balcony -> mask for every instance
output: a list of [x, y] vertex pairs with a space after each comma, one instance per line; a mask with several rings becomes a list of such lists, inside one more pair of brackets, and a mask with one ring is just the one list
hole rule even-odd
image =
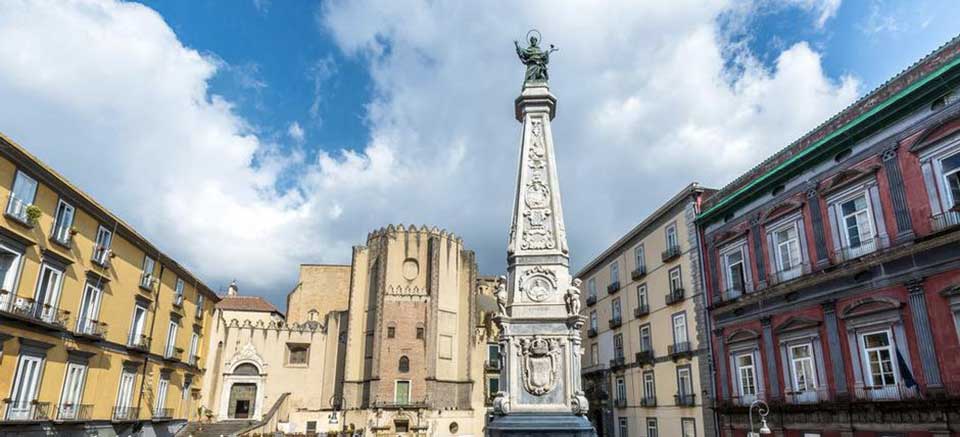
[[188, 357], [188, 364], [193, 367], [198, 368], [199, 368], [199, 364], [201, 361], [200, 357], [196, 355], [195, 355]]
[[693, 356], [693, 351], [691, 345], [689, 341], [684, 341], [682, 342], [676, 342], [673, 344], [668, 346], [668, 353], [671, 359], [675, 361], [681, 358], [689, 358]]
[[695, 405], [695, 394], [679, 393], [675, 395], [675, 405], [677, 406], [690, 407]]
[[626, 408], [627, 404], [627, 400], [622, 398], [620, 398], [614, 400], [614, 407], [617, 408]]
[[106, 336], [108, 325], [105, 323], [92, 319], [80, 318], [76, 329], [75, 334], [79, 336], [86, 337], [98, 340], [102, 340]]
[[39, 402], [35, 400], [28, 401], [24, 400], [8, 399], [3, 400], [7, 405], [7, 409], [5, 417], [7, 421], [45, 421], [50, 420], [51, 402]]
[[622, 318], [618, 317], [614, 318], [609, 319], [609, 327], [612, 329], [619, 328], [622, 324]]
[[649, 364], [651, 365], [655, 363], [655, 357], [652, 348], [648, 347], [635, 354], [635, 360], [637, 364], [641, 366]]
[[172, 348], [168, 347], [165, 352], [163, 358], [164, 360], [172, 362], [177, 362], [181, 361], [181, 358], [184, 351], [182, 348], [176, 347]]
[[99, 266], [104, 268], [108, 267], [109, 260], [112, 256], [112, 251], [108, 247], [100, 246], [96, 246], [92, 256], [90, 260]]
[[148, 273], [142, 273], [140, 279], [139, 284], [139, 288], [144, 291], [152, 293], [153, 289], [154, 279], [152, 274]]
[[649, 312], [649, 306], [645, 304], [639, 306], [634, 309], [634, 316], [635, 318], [639, 318], [645, 316], [650, 313]]
[[825, 401], [830, 401], [834, 399], [834, 396], [832, 392], [826, 388], [817, 388], [815, 389], [788, 391], [784, 394], [784, 402], [788, 404], [810, 404]]
[[658, 406], [657, 405], [656, 397], [654, 396], [645, 396], [641, 399], [640, 403], [642, 407], [650, 408]]
[[40, 304], [31, 298], [19, 297], [6, 290], [0, 290], [0, 311], [23, 321], [37, 323], [46, 327], [61, 330], [65, 330], [69, 320], [70, 312], [58, 309], [57, 307], [46, 304]]
[[876, 401], [895, 401], [909, 399], [914, 399], [919, 397], [919, 393], [916, 387], [910, 388], [900, 383], [900, 384], [877, 386], [867, 386], [863, 385], [855, 387], [854, 394], [855, 398], [859, 400]]
[[858, 258], [877, 251], [884, 248], [888, 247], [889, 243], [889, 238], [878, 236], [870, 239], [860, 241], [855, 244], [846, 244], [838, 250], [834, 251], [834, 258], [837, 263], [843, 262]]
[[634, 280], [638, 280], [644, 277], [647, 273], [646, 266], [639, 266], [639, 267], [631, 272], [631, 279]]
[[956, 205], [950, 210], [941, 214], [931, 216], [932, 232], [939, 232], [959, 226], [960, 226], [960, 205]]
[[617, 369], [625, 366], [625, 357], [621, 355], [614, 358], [609, 361], [610, 368], [613, 369]]
[[155, 420], [167, 420], [173, 418], [173, 408], [157, 408], [153, 410], [152, 419]]
[[63, 247], [69, 249], [72, 247], [72, 239], [75, 232], [73, 229], [66, 226], [59, 226], [54, 229], [52, 234], [50, 237], [50, 241]]
[[610, 294], [614, 294], [620, 290], [620, 283], [621, 282], [617, 281], [608, 285], [607, 289], [607, 293]]
[[175, 310], [180, 311], [182, 310], [184, 299], [184, 295], [182, 294], [176, 294], [172, 302], [172, 304]]
[[128, 338], [127, 345], [126, 345], [128, 349], [144, 352], [148, 352], [150, 348], [151, 339], [145, 335], [141, 335], [137, 336], [131, 334]]
[[56, 416], [58, 421], [85, 421], [91, 418], [92, 405], [86, 404], [63, 404], [60, 405]]
[[595, 305], [597, 301], [597, 297], [595, 295], [591, 295], [586, 298], [586, 305], [589, 306]]
[[672, 305], [681, 302], [684, 298], [684, 288], [676, 288], [670, 292], [665, 295], [665, 305]]
[[112, 421], [134, 421], [139, 419], [140, 407], [118, 406], [114, 406], [112, 414]]
[[593, 338], [597, 336], [598, 334], [597, 329], [592, 327], [587, 330], [587, 336], [591, 338]]
[[28, 211], [32, 205], [19, 198], [14, 193], [10, 193], [8, 203], [4, 215], [27, 227], [31, 228], [35, 225], [35, 221], [31, 221]]
[[681, 255], [681, 249], [679, 245], [672, 245], [662, 252], [661, 256], [662, 262], [666, 263], [674, 259], [675, 259]]

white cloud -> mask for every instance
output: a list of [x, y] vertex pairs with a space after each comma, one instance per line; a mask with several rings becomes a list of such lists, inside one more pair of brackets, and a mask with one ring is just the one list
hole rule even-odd
[[288, 127], [287, 133], [294, 142], [298, 144], [303, 143], [305, 136], [305, 132], [297, 121], [291, 123]]
[[[512, 106], [524, 72], [511, 47], [533, 25], [539, 26], [547, 42], [560, 47], [551, 64], [552, 89], [560, 101], [554, 127], [574, 265], [582, 264], [692, 179], [719, 186], [854, 100], [858, 83], [850, 77], [836, 83], [824, 76], [818, 53], [803, 43], [785, 48], [771, 71], [741, 53], [739, 75], [731, 78], [725, 67], [726, 41], [718, 37], [716, 17], [731, 6], [723, 2], [680, 1], [665, 9], [660, 2], [591, 5], [555, 2], [490, 5], [446, 2], [328, 2], [317, 16], [343, 51], [361, 57], [368, 63], [375, 93], [366, 107], [370, 141], [360, 150], [329, 150], [306, 162], [302, 153], [284, 154], [278, 146], [257, 135], [226, 99], [208, 93], [208, 80], [219, 71], [217, 61], [184, 46], [159, 15], [142, 5], [109, 1], [25, 2], [13, 0], [0, 3], [0, 109], [1, 129], [82, 186], [216, 286], [234, 277], [252, 288], [269, 293], [278, 304], [295, 279], [297, 262], [349, 261], [351, 245], [361, 244], [368, 230], [390, 223], [425, 223], [445, 227], [465, 237], [467, 246], [478, 251], [483, 272], [496, 273], [503, 265], [519, 137]], [[337, 73], [332, 61], [320, 60], [309, 74], [316, 87], [314, 108], [323, 103], [322, 84]], [[291, 168], [299, 171], [289, 190], [275, 190], [291, 177]], [[298, 141], [292, 124], [287, 135]]]

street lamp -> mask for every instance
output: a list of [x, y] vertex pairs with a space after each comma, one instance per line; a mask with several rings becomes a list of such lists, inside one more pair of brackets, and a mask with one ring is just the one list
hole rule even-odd
[[[766, 417], [769, 411], [768, 405], [764, 401], [757, 399], [750, 404], [749, 411], [749, 421], [751, 430], [747, 437], [758, 437], [761, 435], [768, 435], [772, 433], [766, 422]], [[754, 408], [756, 408], [760, 417], [761, 421], [759, 432], [754, 432], [754, 423], [752, 419], [752, 415]]]

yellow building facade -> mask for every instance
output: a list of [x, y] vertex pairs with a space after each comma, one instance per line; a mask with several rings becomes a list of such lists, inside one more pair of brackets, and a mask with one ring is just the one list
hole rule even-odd
[[0, 198], [4, 204], [0, 225], [0, 396], [0, 435], [50, 435], [128, 435], [138, 431], [145, 435], [170, 435], [187, 420], [198, 418], [206, 340], [214, 305], [219, 299], [209, 288], [128, 225], [7, 137], [0, 135]]
[[700, 200], [711, 191], [692, 184], [685, 188], [583, 268], [576, 276], [582, 279], [582, 315], [586, 316], [582, 370], [585, 391], [590, 404], [590, 418], [601, 436], [617, 437], [638, 436], [672, 436], [693, 437], [713, 435], [712, 415], [704, 413], [705, 393], [709, 393], [708, 346], [700, 331], [703, 309], [696, 233], [693, 222]]

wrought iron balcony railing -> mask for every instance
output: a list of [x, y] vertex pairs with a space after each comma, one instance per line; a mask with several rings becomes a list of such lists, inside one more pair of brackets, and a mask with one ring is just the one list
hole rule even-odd
[[490, 371], [499, 371], [500, 369], [500, 365], [499, 360], [486, 360], [485, 363], [485, 370]]
[[122, 406], [116, 406], [113, 408], [112, 419], [115, 421], [127, 421], [138, 420], [140, 412], [140, 407]]
[[676, 393], [675, 396], [675, 405], [680, 406], [695, 406], [695, 394], [683, 393]]
[[846, 243], [838, 250], [834, 250], [834, 256], [837, 263], [848, 261], [877, 251], [885, 248], [889, 246], [889, 238], [885, 236], [877, 236], [873, 238], [859, 241], [854, 244]]
[[641, 265], [631, 272], [631, 279], [634, 280], [638, 280], [642, 278], [647, 274], [647, 270], [645, 265]]
[[645, 395], [645, 396], [641, 398], [641, 402], [640, 402], [642, 407], [656, 407], [657, 405], [656, 397], [652, 395]]
[[23, 199], [18, 198], [14, 193], [11, 193], [8, 198], [8, 203], [4, 214], [14, 219], [24, 225], [30, 227], [34, 226], [29, 221], [27, 210], [31, 205]]
[[653, 364], [655, 361], [655, 356], [653, 350], [649, 346], [646, 348], [642, 348], [641, 351], [636, 353], [635, 356], [636, 363], [642, 366], [648, 364]]
[[68, 248], [72, 247], [72, 242], [73, 232], [70, 227], [61, 225], [62, 226], [55, 226], [50, 237], [50, 240], [55, 243], [64, 247]]
[[79, 335], [101, 339], [105, 337], [107, 332], [108, 324], [95, 320], [82, 317], [79, 318], [75, 333]]
[[599, 334], [598, 333], [596, 328], [589, 328], [587, 331], [587, 336], [591, 338], [595, 337]]
[[5, 417], [7, 421], [43, 421], [50, 420], [51, 402], [39, 402], [35, 400], [15, 399], [6, 399], [3, 401], [7, 403], [7, 409]]
[[57, 416], [57, 420], [64, 421], [82, 421], [89, 420], [91, 417], [92, 405], [86, 404], [62, 404], [58, 406]]
[[953, 209], [940, 214], [931, 216], [932, 232], [940, 232], [955, 227], [960, 226], [960, 205], [956, 205]]
[[589, 306], [595, 305], [597, 301], [597, 297], [595, 295], [591, 295], [586, 298], [586, 305]]
[[634, 314], [635, 318], [639, 318], [648, 314], [649, 314], [649, 306], [645, 304], [641, 305], [640, 305], [634, 309]]
[[916, 387], [907, 387], [902, 383], [897, 384], [877, 386], [863, 385], [855, 387], [854, 394], [855, 398], [859, 400], [878, 401], [895, 401], [907, 399], [919, 398], [919, 392]]
[[667, 262], [676, 258], [680, 256], [681, 252], [681, 249], [679, 245], [674, 244], [669, 247], [661, 253], [662, 262]]
[[784, 402], [790, 404], [807, 404], [833, 400], [834, 396], [833, 392], [825, 387], [814, 388], [803, 390], [789, 390], [784, 395]]
[[620, 317], [614, 317], [616, 318], [611, 318], [609, 321], [609, 326], [612, 330], [613, 329], [620, 327], [622, 324], [622, 318]]
[[195, 355], [193, 355], [188, 358], [188, 364], [193, 367], [198, 368], [199, 368], [199, 364], [201, 360], [199, 356]]
[[774, 285], [792, 280], [798, 278], [811, 272], [811, 264], [806, 262], [791, 267], [791, 268], [773, 272], [768, 275], [768, 285]]
[[610, 360], [609, 364], [611, 369], [616, 369], [625, 366], [625, 357], [621, 355], [617, 356]]
[[689, 357], [693, 355], [692, 347], [689, 341], [680, 341], [668, 346], [668, 354], [670, 355], [671, 359], [676, 360], [680, 358]]
[[614, 404], [615, 408], [626, 408], [627, 404], [627, 400], [624, 398], [619, 398], [614, 400]]
[[131, 334], [128, 338], [127, 345], [128, 348], [141, 351], [149, 351], [150, 348], [151, 338], [145, 335], [135, 335]]
[[620, 289], [620, 283], [621, 282], [617, 281], [608, 285], [607, 289], [607, 293], [609, 294], [613, 294], [617, 293]]
[[176, 347], [167, 347], [164, 353], [163, 358], [168, 361], [181, 361], [181, 358], [184, 351], [182, 348]]
[[152, 415], [153, 419], [171, 419], [173, 416], [173, 408], [155, 408]]
[[65, 329], [69, 321], [70, 312], [63, 310], [51, 305], [38, 303], [32, 298], [21, 297], [15, 296], [12, 292], [5, 290], [0, 290], [0, 312], [4, 312], [16, 316], [24, 321], [38, 323], [50, 328]]
[[666, 305], [672, 305], [681, 302], [684, 298], [684, 288], [678, 288], [673, 290], [666, 294], [665, 300]]

